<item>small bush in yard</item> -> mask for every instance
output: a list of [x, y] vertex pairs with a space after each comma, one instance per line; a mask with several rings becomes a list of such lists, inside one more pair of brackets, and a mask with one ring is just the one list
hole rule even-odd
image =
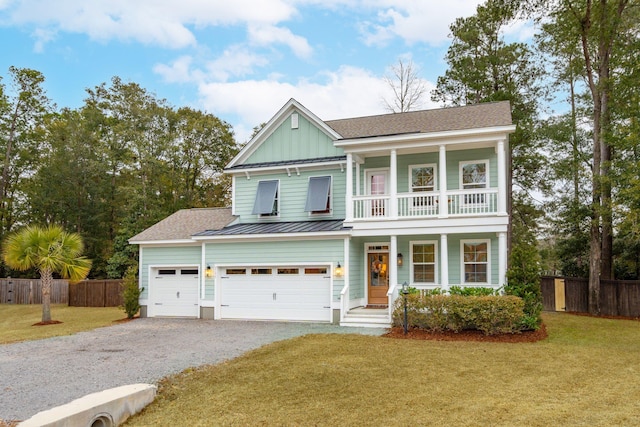
[[[503, 333], [516, 333], [520, 331], [524, 313], [524, 303], [521, 298], [513, 296], [494, 296], [429, 295], [411, 294], [406, 296], [407, 308], [407, 323], [409, 328], [417, 328], [437, 332], [448, 330], [456, 332], [463, 330], [479, 330], [488, 335]], [[404, 297], [400, 297], [396, 301], [393, 313], [393, 326], [403, 326], [404, 316]]]
[[449, 290], [449, 295], [474, 296], [483, 296], [498, 295], [500, 292], [492, 288], [480, 287], [471, 287], [451, 286]]
[[128, 268], [125, 274], [123, 284], [123, 298], [124, 302], [122, 308], [126, 313], [129, 319], [133, 318], [140, 308], [139, 298], [144, 289], [138, 286], [137, 273], [137, 266], [133, 266]]

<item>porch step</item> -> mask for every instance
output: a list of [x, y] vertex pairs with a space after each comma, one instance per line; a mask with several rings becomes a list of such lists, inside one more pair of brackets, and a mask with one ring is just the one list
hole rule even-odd
[[350, 310], [345, 314], [344, 318], [340, 323], [341, 326], [359, 327], [373, 327], [378, 328], [385, 327], [389, 327], [391, 323], [388, 313], [388, 309], [376, 309], [370, 308], [358, 307]]

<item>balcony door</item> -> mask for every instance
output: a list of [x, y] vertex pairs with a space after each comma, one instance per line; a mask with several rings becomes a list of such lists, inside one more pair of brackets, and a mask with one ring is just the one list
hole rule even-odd
[[[366, 172], [367, 188], [367, 195], [374, 196], [378, 195], [382, 196], [387, 195], [388, 178], [389, 172], [387, 169], [382, 169], [378, 170], [369, 170]], [[371, 197], [371, 216], [385, 216], [387, 200], [386, 198], [379, 198]]]

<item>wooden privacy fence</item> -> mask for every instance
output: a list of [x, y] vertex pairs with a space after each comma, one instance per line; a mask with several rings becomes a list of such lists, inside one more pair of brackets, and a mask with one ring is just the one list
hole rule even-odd
[[87, 280], [75, 283], [69, 285], [69, 306], [82, 307], [116, 307], [123, 304], [122, 290], [121, 285], [123, 280]]
[[[42, 285], [40, 279], [28, 279], [2, 278], [0, 281], [0, 303], [7, 304], [42, 304]], [[66, 304], [69, 300], [69, 294], [68, 281], [59, 279], [53, 281], [51, 289], [51, 303], [60, 304]]]
[[[543, 302], [543, 310], [550, 311], [588, 312], [588, 279], [580, 278], [542, 276], [541, 287]], [[640, 281], [606, 280], [600, 280], [600, 306], [602, 315], [633, 317], [640, 317]]]
[[[87, 280], [70, 284], [65, 280], [54, 280], [51, 291], [51, 303], [58, 304], [66, 304], [77, 307], [116, 307], [123, 304], [122, 290], [121, 285], [123, 280]], [[0, 304], [42, 304], [41, 279], [21, 279], [7, 278], [0, 280]]]

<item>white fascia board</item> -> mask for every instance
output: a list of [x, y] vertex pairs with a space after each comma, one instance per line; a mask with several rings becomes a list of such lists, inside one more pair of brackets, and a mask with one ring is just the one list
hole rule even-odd
[[349, 139], [334, 141], [334, 146], [343, 148], [347, 152], [358, 153], [361, 146], [363, 152], [371, 150], [372, 146], [386, 145], [380, 149], [389, 149], [389, 145], [393, 144], [394, 148], [409, 148], [419, 144], [431, 143], [438, 145], [444, 142], [448, 144], [462, 144], [472, 142], [495, 141], [496, 139], [505, 138], [516, 129], [515, 125], [449, 131], [426, 133], [418, 133], [383, 136], [377, 136], [365, 138]]
[[430, 220], [426, 226], [424, 220], [408, 221], [395, 221], [391, 223], [387, 221], [344, 223], [353, 228], [350, 234], [354, 237], [373, 236], [404, 235], [427, 234], [450, 234], [491, 233], [506, 232], [508, 228], [508, 222], [505, 217], [495, 217], [493, 218], [484, 218], [480, 223], [478, 218], [471, 218], [461, 222], [461, 218], [437, 220], [439, 219]]
[[341, 165], [346, 165], [346, 159], [344, 160], [338, 160], [316, 163], [311, 163], [307, 162], [303, 163], [290, 163], [286, 165], [278, 165], [262, 167], [236, 169], [225, 171], [231, 175], [239, 175], [249, 173], [250, 175], [255, 172], [262, 173], [268, 172], [275, 173], [286, 171], [286, 169], [292, 170], [296, 168], [302, 170], [326, 169], [329, 167], [333, 166], [337, 168]]
[[291, 233], [248, 234], [240, 235], [199, 236], [193, 236], [194, 240], [204, 241], [208, 243], [214, 242], [255, 241], [270, 241], [293, 240], [329, 240], [340, 239], [351, 235], [351, 231], [341, 231], [339, 232], [330, 232], [333, 234], [327, 234], [328, 232]]
[[168, 240], [146, 241], [142, 241], [128, 242], [131, 244], [139, 245], [140, 247], [157, 246], [194, 246], [199, 244], [195, 240], [189, 239], [178, 239], [176, 240]]
[[334, 140], [342, 138], [338, 133], [327, 125], [313, 113], [293, 98], [291, 98], [267, 123], [242, 149], [231, 161], [225, 168], [230, 168], [243, 162], [261, 145], [264, 140], [287, 119], [290, 113], [296, 110], [304, 116], [308, 120], [323, 130], [328, 136]]

